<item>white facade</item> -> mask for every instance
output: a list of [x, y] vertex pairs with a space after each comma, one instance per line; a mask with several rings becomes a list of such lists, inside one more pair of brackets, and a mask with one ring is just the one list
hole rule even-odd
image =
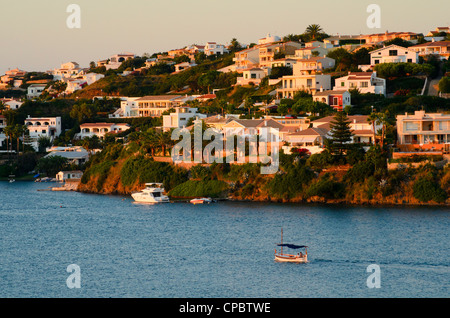
[[204, 51], [205, 55], [222, 55], [228, 51], [225, 47], [225, 46], [221, 44], [217, 44], [216, 42], [208, 42], [205, 44]]
[[282, 87], [276, 91], [278, 99], [285, 98], [293, 98], [296, 92], [301, 91], [314, 92], [322, 90], [331, 90], [331, 75], [324, 75], [312, 74], [310, 75], [302, 75], [282, 76]]
[[370, 52], [371, 60], [371, 64], [372, 66], [383, 63], [418, 63], [419, 59], [419, 55], [416, 51], [396, 45], [391, 45], [386, 47]]
[[88, 137], [96, 136], [102, 139], [106, 134], [111, 133], [118, 133], [126, 130], [130, 128], [130, 125], [125, 123], [85, 123], [80, 126], [81, 131], [76, 136], [81, 139]]
[[38, 139], [41, 137], [48, 137], [52, 142], [53, 139], [61, 134], [61, 117], [32, 118], [29, 116], [25, 120], [25, 124], [29, 131], [29, 134], [31, 141], [32, 146], [37, 150], [38, 148]]
[[23, 103], [23, 102], [18, 100], [12, 99], [10, 99], [4, 98], [0, 100], [0, 103], [2, 103], [4, 104], [6, 108], [13, 110], [18, 110]]
[[174, 112], [167, 115], [163, 115], [163, 130], [166, 131], [175, 128], [182, 128], [186, 127], [188, 122], [191, 118], [202, 119], [208, 117], [204, 114], [197, 113], [198, 109], [197, 108], [185, 107], [177, 107]]
[[333, 68], [335, 65], [335, 60], [331, 58], [325, 57], [311, 57], [307, 59], [299, 59], [293, 66], [293, 74], [312, 74], [317, 72], [321, 72], [327, 69]]
[[49, 72], [53, 75], [53, 79], [57, 81], [58, 80], [65, 78], [75, 77], [83, 73], [85, 71], [84, 70], [80, 68], [78, 63], [74, 62], [66, 62], [68, 63], [63, 63], [59, 69], [55, 69]]
[[345, 90], [358, 89], [362, 93], [368, 93], [381, 94], [386, 95], [386, 80], [381, 78], [376, 77], [376, 72], [350, 72], [349, 75], [339, 78], [335, 79], [335, 85], [333, 90]]
[[103, 65], [105, 66], [107, 70], [111, 69], [115, 69], [119, 68], [122, 63], [123, 62], [129, 59], [133, 59], [135, 56], [135, 54], [131, 53], [125, 53], [121, 54], [116, 54], [110, 57], [109, 60], [108, 64]]
[[262, 79], [267, 76], [268, 72], [267, 68], [266, 70], [259, 68], [251, 68], [253, 69], [248, 69], [243, 71], [242, 73], [243, 77], [237, 77], [237, 80], [236, 85], [247, 85], [251, 83], [256, 84], [254, 85], [259, 85]]
[[33, 84], [29, 86], [27, 90], [27, 98], [35, 98], [40, 96], [45, 89], [46, 85], [47, 84]]
[[272, 43], [274, 42], [278, 42], [282, 40], [279, 36], [272, 36], [269, 32], [265, 38], [262, 38], [258, 40], [258, 43], [259, 45]]

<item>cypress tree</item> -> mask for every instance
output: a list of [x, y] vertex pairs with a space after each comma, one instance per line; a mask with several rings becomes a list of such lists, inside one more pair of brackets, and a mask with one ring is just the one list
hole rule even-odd
[[349, 142], [351, 142], [353, 134], [350, 127], [351, 122], [347, 116], [345, 112], [338, 112], [335, 116], [333, 121], [331, 121], [330, 126], [331, 127], [330, 134], [331, 135], [328, 140], [327, 145], [331, 153], [341, 156], [348, 150], [350, 146]]

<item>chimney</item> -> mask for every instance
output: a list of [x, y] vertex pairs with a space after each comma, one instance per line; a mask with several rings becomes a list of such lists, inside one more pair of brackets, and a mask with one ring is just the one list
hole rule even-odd
[[323, 90], [323, 86], [320, 87], [320, 92], [321, 92], [325, 91]]

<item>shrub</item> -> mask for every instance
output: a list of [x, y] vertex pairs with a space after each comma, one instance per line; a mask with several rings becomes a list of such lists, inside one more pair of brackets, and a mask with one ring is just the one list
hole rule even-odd
[[316, 183], [311, 184], [307, 191], [307, 196], [310, 197], [317, 196], [322, 197], [328, 199], [338, 199], [343, 197], [345, 193], [345, 185], [341, 183], [334, 180], [329, 174], [326, 174], [320, 178]]
[[168, 195], [175, 197], [184, 197], [188, 198], [199, 197], [209, 197], [218, 198], [225, 197], [228, 189], [229, 189], [228, 185], [225, 181], [213, 180], [203, 181], [189, 180], [177, 186], [170, 191]]
[[413, 186], [413, 194], [415, 198], [422, 202], [428, 202], [432, 200], [439, 203], [445, 202], [447, 195], [445, 191], [434, 181], [432, 177], [428, 173], [428, 175], [418, 177]]

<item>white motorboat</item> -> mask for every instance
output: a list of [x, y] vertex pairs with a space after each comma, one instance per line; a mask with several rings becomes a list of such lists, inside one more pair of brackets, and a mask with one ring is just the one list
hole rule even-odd
[[142, 190], [140, 192], [136, 192], [131, 194], [132, 198], [137, 202], [146, 203], [160, 203], [169, 202], [169, 197], [166, 195], [164, 195], [164, 191], [163, 184], [161, 183], [146, 183], [145, 185], [146, 187]]
[[211, 203], [212, 201], [212, 199], [210, 198], [197, 198], [190, 200], [190, 203], [195, 204], [193, 205], [198, 204]]
[[[308, 262], [307, 255], [307, 246], [301, 245], [287, 244], [283, 243], [283, 231], [281, 228], [281, 243], [276, 245], [281, 247], [281, 251], [277, 252], [276, 248], [275, 251], [275, 261], [278, 262], [301, 263], [306, 263]], [[283, 253], [283, 247], [287, 247], [288, 248], [297, 250], [298, 249], [305, 249], [305, 253], [301, 252], [295, 255], [293, 254], [289, 254]]]

